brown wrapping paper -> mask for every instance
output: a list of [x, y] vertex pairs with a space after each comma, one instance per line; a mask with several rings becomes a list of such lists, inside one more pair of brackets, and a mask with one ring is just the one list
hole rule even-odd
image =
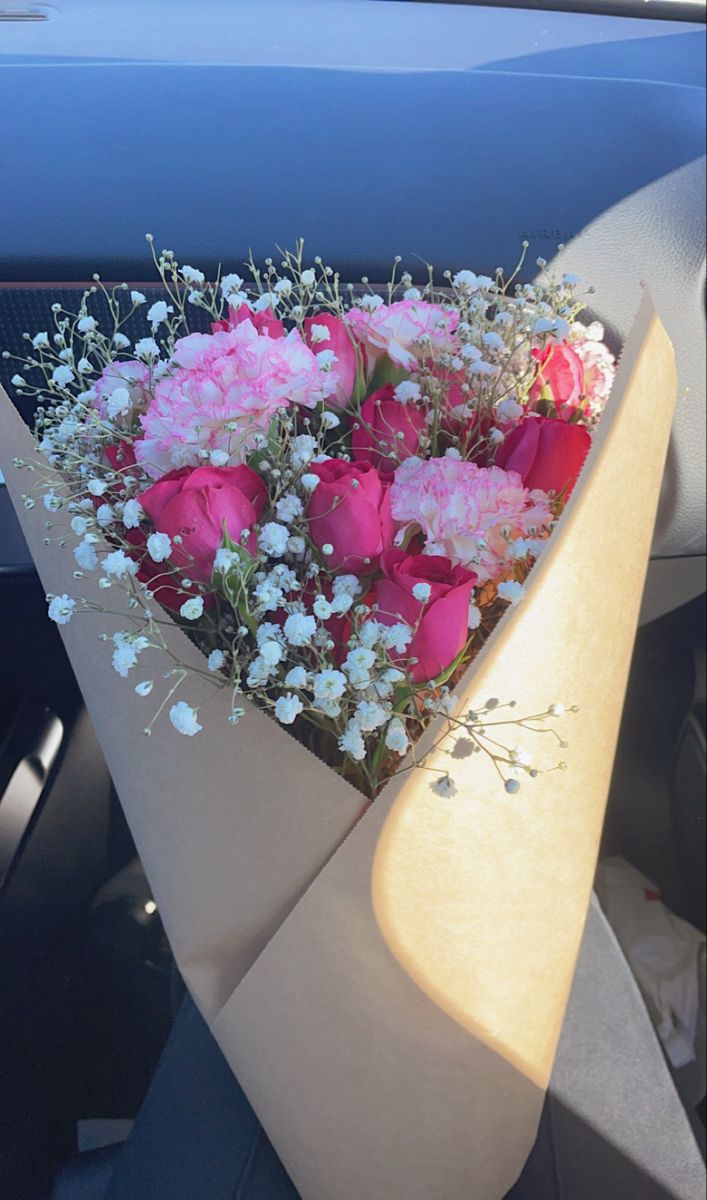
[[[431, 791], [428, 771], [410, 771], [391, 783], [372, 807], [262, 714], [250, 708], [236, 731], [226, 724], [226, 693], [217, 694], [203, 732], [190, 744], [163, 725], [148, 739], [142, 735], [144, 704], [113, 672], [97, 633], [122, 627], [120, 619], [83, 615], [62, 630], [178, 960], [193, 993], [305, 1200], [499, 1200], [518, 1175], [535, 1135], [585, 919], [677, 386], [671, 347], [646, 295], [625, 350], [613, 394], [582, 477], [520, 606], [507, 616], [456, 691], [464, 708], [492, 697], [517, 700], [519, 714], [542, 711], [556, 699], [582, 708], [557, 726], [571, 746], [561, 751], [541, 735], [513, 735], [549, 765], [562, 757], [568, 766], [526, 782], [517, 796], [506, 796], [486, 758], [450, 758], [444, 741], [426, 762], [452, 772], [458, 794], [446, 800]], [[12, 457], [32, 458], [31, 440], [6, 400], [1, 419], [0, 461], [47, 591], [75, 593], [71, 554], [43, 546], [43, 519], [20, 507], [28, 476], [11, 468]], [[182, 660], [195, 662], [199, 654], [175, 627], [168, 632], [170, 648]], [[82, 579], [82, 595], [96, 585]]]

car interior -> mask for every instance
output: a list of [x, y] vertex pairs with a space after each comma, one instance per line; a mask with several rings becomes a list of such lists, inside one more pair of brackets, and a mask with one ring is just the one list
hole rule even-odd
[[[300, 236], [348, 279], [384, 279], [396, 253], [412, 270], [513, 267], [524, 239], [531, 243], [523, 278], [531, 280], [541, 257], [592, 282], [589, 307], [618, 350], [647, 286], [675, 347], [679, 376], [678, 402], [606, 819], [600, 862], [625, 862], [644, 876], [667, 909], [705, 937], [705, 5], [698, 0], [555, 0], [522, 5], [369, 0], [206, 0], [195, 6], [176, 0], [55, 0], [50, 4], [0, 0], [0, 351], [22, 354], [24, 334], [44, 328], [53, 302], [71, 303], [95, 271], [106, 281], [127, 281], [158, 297], [144, 234], [207, 271], [237, 269], [251, 251], [257, 262]], [[150, 1083], [162, 1072], [162, 1094], [181, 1087], [179, 1074], [162, 1052], [184, 1023], [183, 986], [100, 748], [4, 486], [0, 483], [0, 1200], [96, 1200], [107, 1195], [138, 1126], [161, 1121]], [[579, 973], [585, 1007], [596, 1008], [592, 1058], [632, 1122], [627, 1168], [597, 1110], [583, 1112], [595, 1140], [573, 1157], [571, 1146], [580, 1107], [562, 1091], [586, 1072], [567, 1033], [558, 1061], [557, 1107], [567, 1146], [568, 1197], [696, 1198], [693, 1166], [705, 1147], [705, 1037], [698, 1028], [693, 1057], [676, 1066], [632, 981], [631, 951], [598, 883]], [[553, 1196], [530, 1159], [527, 1196]], [[12, 359], [0, 359], [0, 381], [12, 399]], [[160, 1200], [178, 1195], [164, 1182], [143, 1192]], [[24, 420], [32, 422], [31, 406], [15, 398]], [[218, 1200], [203, 1181], [195, 1196]], [[695, 1002], [704, 1020], [704, 980]], [[119, 1196], [143, 1196], [135, 1182]]]

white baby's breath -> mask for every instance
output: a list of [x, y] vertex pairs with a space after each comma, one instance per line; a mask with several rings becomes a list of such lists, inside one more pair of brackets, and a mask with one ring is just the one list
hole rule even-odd
[[504, 581], [498, 584], [497, 592], [500, 598], [509, 601], [511, 605], [517, 604], [522, 600], [525, 595], [525, 589], [523, 585], [515, 581]]
[[88, 540], [84, 538], [74, 549], [74, 557], [77, 564], [82, 570], [92, 571], [97, 566], [98, 558], [95, 546]]
[[149, 535], [147, 542], [147, 552], [154, 562], [161, 563], [168, 559], [172, 551], [171, 541], [168, 534], [156, 532]]
[[63, 364], [54, 369], [51, 378], [56, 385], [63, 388], [74, 382], [75, 378], [73, 371], [67, 365]]
[[129, 412], [131, 405], [131, 398], [128, 389], [123, 387], [118, 387], [111, 392], [106, 401], [106, 410], [109, 417], [112, 420]]
[[122, 550], [116, 550], [105, 556], [101, 563], [102, 568], [107, 575], [119, 578], [136, 575], [138, 568], [137, 563], [132, 559]]
[[365, 742], [360, 729], [356, 723], [350, 721], [345, 731], [340, 737], [338, 743], [340, 749], [356, 761], [360, 761], [364, 759], [366, 755], [366, 749]]
[[267, 522], [261, 529], [258, 536], [258, 542], [261, 549], [271, 557], [280, 557], [285, 554], [290, 533], [288, 527], [277, 522]]
[[284, 634], [288, 642], [294, 646], [303, 646], [309, 644], [316, 631], [316, 621], [314, 617], [300, 613], [294, 613], [287, 618], [284, 624]]
[[113, 667], [119, 675], [125, 678], [129, 672], [136, 664], [140, 653], [149, 646], [149, 640], [145, 637], [131, 632], [119, 631], [113, 635], [114, 650], [113, 655]]
[[125, 502], [122, 515], [123, 526], [127, 529], [134, 529], [138, 527], [145, 514], [138, 500], [134, 498], [132, 498]]
[[66, 594], [58, 596], [54, 596], [51, 600], [48, 607], [48, 615], [51, 620], [60, 625], [67, 624], [73, 615], [76, 608], [76, 601]]
[[409, 741], [405, 727], [399, 718], [394, 718], [388, 725], [386, 732], [385, 742], [386, 746], [389, 750], [402, 756], [406, 753], [409, 745]]
[[169, 314], [173, 312], [173, 307], [161, 300], [154, 303], [147, 312], [147, 319], [154, 328], [158, 325], [167, 321]]
[[169, 718], [174, 728], [181, 734], [188, 736], [193, 736], [199, 732], [203, 727], [198, 723], [196, 710], [184, 701], [179, 701], [170, 708], [169, 714]]
[[141, 339], [135, 343], [135, 353], [137, 358], [146, 361], [150, 361], [159, 358], [159, 347], [153, 338], [147, 337]]
[[287, 725], [292, 724], [296, 718], [303, 710], [304, 706], [301, 700], [295, 695], [291, 693], [287, 693], [277, 699], [275, 706], [275, 716], [280, 723]]
[[111, 524], [112, 524], [115, 519], [115, 513], [111, 505], [104, 503], [99, 506], [96, 510], [96, 520], [100, 527], [105, 528]]
[[203, 614], [204, 610], [204, 600], [202, 596], [195, 596], [188, 599], [181, 604], [180, 609], [180, 614], [184, 619], [192, 621], [198, 620]]

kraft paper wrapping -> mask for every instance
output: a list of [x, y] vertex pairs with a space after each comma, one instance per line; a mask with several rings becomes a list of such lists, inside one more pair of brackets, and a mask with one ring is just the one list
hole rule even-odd
[[[519, 715], [542, 711], [555, 699], [582, 709], [557, 725], [571, 746], [559, 752], [552, 738], [520, 733], [512, 737], [550, 765], [562, 756], [568, 770], [547, 772], [508, 797], [486, 757], [452, 758], [445, 740], [425, 762], [451, 771], [458, 794], [445, 800], [431, 790], [429, 772], [412, 770], [390, 783], [373, 807], [263, 715], [251, 708], [235, 731], [225, 723], [228, 697], [218, 694], [197, 746], [161, 726], [149, 740], [140, 733], [145, 719], [129, 685], [122, 686], [96, 633], [122, 627], [99, 616], [75, 620], [62, 631], [178, 960], [192, 992], [305, 1200], [500, 1200], [519, 1174], [535, 1136], [585, 920], [674, 405], [676, 379], [671, 346], [646, 294], [622, 358], [615, 387], [582, 477], [518, 608], [507, 616], [456, 690], [462, 710], [494, 697], [517, 700]], [[20, 505], [28, 476], [11, 468], [12, 457], [32, 458], [31, 438], [5, 400], [0, 461], [47, 591], [75, 591], [70, 554], [42, 546], [43, 520]], [[199, 653], [174, 626], [167, 638], [176, 657], [194, 663]]]

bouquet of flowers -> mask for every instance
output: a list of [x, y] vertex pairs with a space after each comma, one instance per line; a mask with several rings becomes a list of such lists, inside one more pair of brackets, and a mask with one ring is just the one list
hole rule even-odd
[[387, 287], [349, 286], [299, 246], [275, 263], [211, 281], [167, 252], [156, 257], [162, 290], [148, 301], [137, 288], [89, 286], [76, 313], [55, 310], [52, 327], [34, 335], [12, 383], [22, 399], [40, 401], [35, 442], [8, 399], [0, 395], [0, 465], [106, 756], [182, 975], [304, 1199], [499, 1200], [517, 1179], [535, 1137], [586, 915], [676, 392], [673, 353], [647, 294], [616, 368], [597, 323], [583, 323], [577, 281], [545, 269], [533, 285], [460, 271], [437, 286], [395, 271]]
[[[577, 279], [545, 273], [532, 287], [460, 270], [438, 291], [432, 274], [421, 288], [395, 268], [385, 289], [347, 286], [318, 258], [306, 266], [300, 245], [262, 272], [250, 263], [251, 283], [232, 273], [209, 283], [202, 272], [163, 252], [156, 260], [165, 296], [147, 307], [144, 294], [124, 285], [107, 292], [99, 280], [83, 294], [77, 313], [55, 310], [52, 329], [35, 334], [15, 381], [19, 394], [39, 399], [39, 446], [71, 486], [64, 497], [47, 480], [43, 498], [54, 538], [75, 535], [77, 594], [50, 596], [49, 615], [61, 624], [81, 613], [80, 576], [97, 571], [101, 588], [123, 587], [131, 597], [131, 625], [112, 634], [114, 668], [122, 678], [139, 674], [142, 651], [160, 646], [166, 608], [203, 651], [214, 686], [229, 689], [232, 724], [242, 716], [245, 695], [371, 798], [402, 767], [432, 716], [453, 711], [452, 689], [506, 610], [523, 598], [526, 579], [576, 483], [614, 377], [614, 361], [597, 323], [581, 324]], [[456, 721], [459, 734], [492, 756], [509, 792], [517, 791], [521, 775], [538, 773], [526, 754], [484, 734], [485, 709]], [[209, 711], [189, 700], [189, 672], [175, 663], [165, 681], [155, 716], [166, 709], [173, 727], [188, 737], [198, 733]], [[122, 329], [140, 307], [146, 306], [145, 336], [131, 344]], [[107, 301], [113, 325], [102, 330], [91, 308], [99, 290]], [[155, 695], [155, 680], [139, 678], [137, 696]], [[533, 720], [541, 723], [562, 713], [557, 700]], [[446, 772], [435, 780], [440, 789], [455, 786]]]

